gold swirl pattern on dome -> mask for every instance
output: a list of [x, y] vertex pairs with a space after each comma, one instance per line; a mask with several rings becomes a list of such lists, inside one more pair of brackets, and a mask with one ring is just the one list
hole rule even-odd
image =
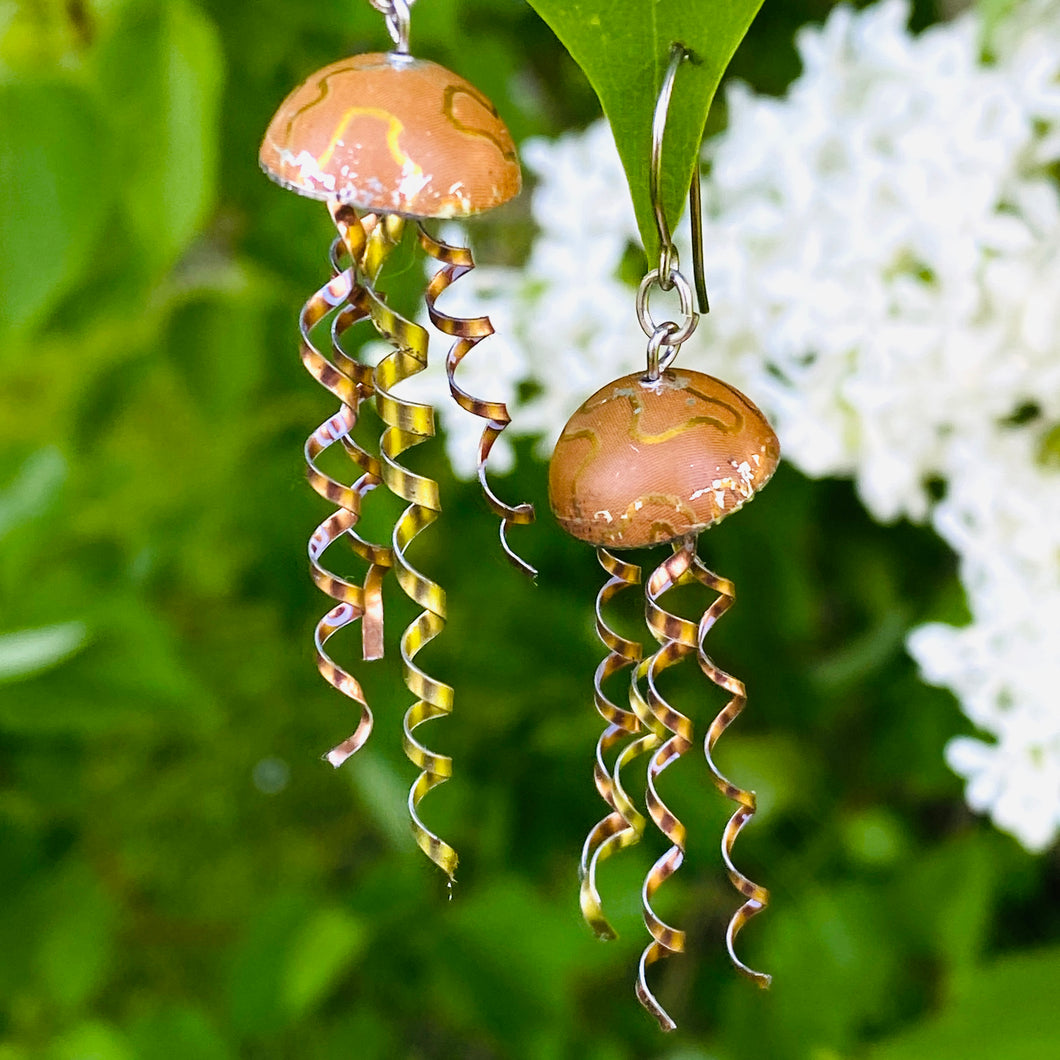
[[[613, 382], [593, 395], [572, 416], [558, 442], [550, 470], [550, 500], [561, 526], [576, 537], [609, 547], [630, 548], [662, 543], [712, 524], [739, 509], [771, 475], [779, 457], [779, 446], [759, 410], [734, 387], [700, 373], [671, 368], [654, 382], [633, 374]], [[659, 468], [669, 468], [668, 488], [660, 488]]]
[[489, 100], [468, 82], [435, 63], [394, 53], [372, 53], [341, 60], [316, 72], [287, 96], [267, 129], [260, 151], [260, 165], [275, 182], [306, 196], [409, 217], [459, 218], [490, 209], [514, 197], [521, 188], [521, 173], [512, 137]]

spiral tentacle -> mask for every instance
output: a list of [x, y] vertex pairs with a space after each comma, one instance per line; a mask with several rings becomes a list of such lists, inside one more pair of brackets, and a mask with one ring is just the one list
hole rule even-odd
[[[383, 575], [392, 562], [390, 547], [372, 545], [356, 535], [353, 528], [359, 520], [363, 497], [381, 482], [379, 462], [357, 445], [351, 437], [361, 402], [372, 393], [371, 371], [348, 356], [340, 346], [341, 333], [368, 314], [353, 268], [339, 271], [336, 265], [336, 275], [304, 304], [299, 318], [301, 358], [310, 375], [341, 401], [341, 408], [310, 435], [304, 446], [307, 478], [314, 490], [339, 508], [316, 528], [307, 547], [314, 584], [339, 603], [317, 623], [314, 636], [318, 670], [331, 685], [360, 705], [360, 719], [353, 734], [333, 748], [324, 756], [334, 766], [339, 766], [363, 745], [372, 730], [372, 715], [359, 681], [332, 659], [324, 647], [331, 635], [362, 618], [363, 653], [366, 660], [382, 656], [382, 605], [380, 586]], [[323, 552], [343, 535], [349, 539], [355, 551], [368, 561], [369, 568], [363, 588], [329, 571], [319, 562]], [[330, 477], [316, 465], [317, 457], [339, 440], [364, 474], [350, 487]], [[331, 327], [331, 359], [310, 338], [314, 326], [337, 308]]]
[[407, 550], [414, 538], [436, 520], [440, 512], [439, 486], [433, 479], [412, 472], [398, 461], [401, 454], [435, 434], [432, 407], [404, 400], [391, 393], [396, 385], [426, 368], [428, 336], [426, 330], [395, 313], [371, 287], [366, 285], [366, 298], [375, 328], [395, 348], [377, 363], [373, 376], [377, 409], [386, 426], [380, 440], [381, 476], [388, 488], [409, 504], [393, 528], [394, 574], [405, 593], [425, 610], [402, 633], [400, 644], [405, 684], [417, 700], [406, 712], [403, 724], [405, 755], [422, 771], [410, 789], [408, 804], [415, 839], [427, 855], [453, 880], [458, 860], [455, 850], [423, 824], [418, 809], [426, 794], [452, 775], [452, 758], [428, 749], [413, 733], [423, 722], [450, 714], [453, 708], [453, 688], [428, 675], [413, 662], [419, 651], [442, 632], [446, 621], [446, 597], [443, 588], [416, 569], [408, 560]]
[[[624, 745], [616, 758], [610, 777], [610, 794], [616, 811], [599, 822], [599, 844], [590, 854], [587, 870], [589, 885], [595, 893], [595, 870], [598, 863], [617, 851], [640, 842], [648, 820], [639, 810], [626, 790], [623, 781], [623, 773], [636, 759], [658, 747], [664, 737], [649, 707], [643, 688], [651, 658], [642, 658], [631, 673], [628, 694], [630, 713], [638, 724], [632, 735], [641, 734]], [[601, 938], [612, 938], [616, 936], [600, 910], [598, 922], [595, 918], [596, 910], [589, 906], [595, 914], [591, 924], [595, 929], [602, 927], [611, 931], [597, 930]], [[595, 835], [591, 832], [582, 851], [590, 848]], [[583, 902], [586, 886], [583, 877]]]
[[[371, 276], [378, 272], [394, 244], [388, 237], [385, 219], [369, 213], [362, 219], [350, 206], [331, 201], [329, 208], [339, 234], [330, 247], [330, 258], [335, 275], [343, 272], [347, 263], [355, 267], [354, 276], [359, 272]], [[346, 535], [354, 551], [370, 564], [363, 583], [365, 614], [362, 623], [364, 660], [383, 658], [384, 640], [382, 587], [385, 572], [394, 564], [391, 547], [364, 542], [351, 524], [346, 530]], [[333, 318], [331, 332], [331, 353], [334, 366], [356, 383], [365, 400], [373, 394], [372, 368], [347, 355], [340, 337], [354, 324], [367, 317], [369, 312], [363, 287], [356, 283], [344, 307]], [[365, 493], [380, 483], [379, 460], [360, 447], [348, 430], [339, 439], [350, 458], [373, 478], [364, 488]], [[320, 492], [320, 473], [306, 454], [311, 484]]]
[[658, 747], [663, 738], [642, 690], [651, 660], [651, 656], [642, 658], [631, 673], [628, 695], [631, 712], [638, 722], [640, 735], [626, 744], [617, 756], [611, 775], [611, 792], [617, 812], [625, 824], [620, 827], [614, 818], [615, 832], [604, 839], [596, 851], [595, 858], [590, 860], [590, 868], [614, 852], [639, 842], [647, 825], [647, 818], [639, 811], [626, 790], [623, 781], [623, 773], [636, 759]]
[[603, 616], [603, 608], [619, 591], [641, 584], [640, 566], [621, 560], [603, 548], [597, 548], [599, 565], [611, 576], [600, 589], [596, 602], [596, 629], [598, 637], [609, 650], [594, 674], [594, 701], [598, 712], [607, 724], [597, 743], [594, 767], [594, 780], [598, 791], [611, 811], [592, 828], [584, 843], [580, 866], [580, 900], [583, 917], [599, 937], [607, 939], [617, 936], [604, 914], [596, 880], [596, 866], [613, 852], [636, 841], [640, 837], [634, 821], [639, 818], [642, 830], [644, 819], [617, 787], [606, 760], [606, 753], [625, 738], [640, 732], [640, 723], [634, 711], [621, 708], [607, 697], [603, 689], [604, 682], [614, 674], [641, 661], [641, 644], [623, 637], [608, 626]]
[[769, 893], [767, 889], [749, 879], [733, 863], [732, 852], [737, 836], [756, 811], [755, 793], [739, 788], [720, 772], [713, 760], [713, 749], [720, 736], [743, 710], [746, 703], [746, 690], [743, 683], [717, 666], [706, 653], [703, 644], [707, 634], [714, 624], [735, 602], [735, 591], [732, 582], [713, 573], [697, 557], [692, 572], [696, 580], [720, 595], [702, 616], [697, 633], [697, 656], [700, 667], [711, 681], [729, 693], [731, 698], [711, 723], [704, 741], [705, 756], [715, 785], [725, 796], [738, 804], [724, 831], [721, 844], [722, 857], [731, 882], [746, 900], [733, 915], [726, 930], [726, 942], [731, 961], [739, 971], [763, 988], [770, 987], [772, 978], [769, 974], [753, 970], [738, 958], [735, 952], [735, 938], [745, 923], [768, 905]]
[[489, 485], [486, 474], [486, 464], [494, 443], [511, 421], [506, 404], [501, 401], [490, 401], [473, 396], [461, 388], [455, 380], [456, 369], [465, 356], [481, 341], [495, 332], [488, 317], [455, 317], [437, 310], [437, 300], [444, 291], [475, 267], [470, 248], [450, 245], [432, 236], [421, 223], [419, 227], [419, 240], [428, 255], [442, 264], [430, 282], [425, 297], [428, 314], [433, 325], [441, 331], [455, 339], [446, 359], [446, 371], [451, 394], [457, 403], [467, 411], [487, 421], [480, 439], [478, 457], [478, 478], [488, 506], [501, 520], [499, 531], [501, 545], [509, 560], [518, 568], [532, 577], [537, 575], [536, 569], [516, 554], [510, 546], [507, 537], [509, 525], [529, 525], [535, 518], [534, 506], [528, 502], [512, 506], [499, 499]]
[[651, 902], [658, 889], [683, 864], [686, 841], [686, 828], [659, 796], [656, 785], [658, 776], [692, 746], [692, 721], [672, 707], [662, 696], [657, 687], [657, 679], [662, 672], [696, 650], [698, 628], [696, 623], [666, 611], [658, 602], [659, 597], [674, 586], [687, 582], [695, 553], [695, 537], [690, 537], [675, 547], [675, 552], [653, 571], [646, 584], [646, 617], [650, 629], [660, 646], [647, 662], [646, 671], [649, 709], [653, 728], [660, 737], [670, 734], [652, 756], [647, 771], [647, 806], [654, 823], [673, 845], [654, 863], [645, 878], [642, 890], [644, 920], [654, 940], [642, 952], [636, 988], [638, 999], [656, 1018], [663, 1030], [672, 1030], [676, 1026], [648, 987], [646, 973], [648, 966], [662, 958], [685, 951], [685, 932], [667, 924], [654, 912]]

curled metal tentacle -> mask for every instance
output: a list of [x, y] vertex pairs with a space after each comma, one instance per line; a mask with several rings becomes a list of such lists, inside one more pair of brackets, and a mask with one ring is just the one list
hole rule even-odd
[[651, 657], [642, 659], [631, 673], [628, 696], [631, 712], [638, 721], [640, 735], [626, 744], [616, 758], [611, 776], [611, 792], [617, 812], [626, 824], [603, 840], [590, 863], [590, 868], [613, 852], [635, 844], [640, 841], [647, 824], [647, 818], [639, 811], [626, 790], [623, 781], [623, 773], [634, 760], [658, 747], [663, 737], [649, 707], [643, 688]]
[[601, 661], [594, 676], [594, 699], [597, 711], [607, 724], [597, 743], [594, 767], [594, 780], [598, 791], [611, 811], [592, 828], [584, 843], [580, 866], [580, 900], [583, 917], [599, 937], [609, 939], [617, 935], [604, 915], [596, 880], [596, 865], [612, 852], [636, 841], [640, 834], [636, 829], [633, 814], [643, 823], [644, 819], [618, 789], [607, 764], [606, 753], [623, 739], [640, 732], [640, 723], [634, 711], [622, 709], [607, 697], [603, 689], [604, 682], [614, 674], [641, 661], [641, 644], [623, 637], [608, 626], [603, 616], [603, 608], [619, 591], [641, 584], [641, 571], [637, 565], [623, 561], [603, 548], [597, 548], [599, 565], [611, 576], [600, 589], [596, 603], [596, 629], [598, 636], [609, 652]]
[[340, 260], [343, 252], [356, 267], [368, 286], [373, 284], [390, 253], [400, 241], [404, 230], [404, 218], [395, 215], [366, 213], [362, 218], [351, 205], [331, 201], [328, 205], [334, 223], [339, 234], [339, 241], [332, 246], [332, 262], [336, 270], [341, 269]]
[[428, 792], [447, 780], [452, 775], [452, 759], [427, 748], [413, 733], [424, 722], [452, 713], [453, 688], [428, 675], [413, 662], [418, 652], [444, 629], [446, 618], [446, 595], [442, 588], [411, 565], [406, 552], [415, 537], [436, 520], [440, 511], [439, 486], [433, 479], [411, 472], [398, 461], [403, 453], [434, 435], [433, 408], [394, 396], [393, 387], [427, 367], [427, 331], [395, 313], [369, 285], [365, 295], [373, 323], [381, 335], [395, 348], [377, 363], [373, 375], [377, 409], [386, 426], [380, 440], [381, 475], [388, 489], [409, 503], [395, 525], [393, 535], [394, 574], [405, 593], [425, 610], [402, 633], [400, 644], [405, 684], [417, 699], [405, 714], [403, 744], [407, 757], [422, 771], [410, 789], [408, 804], [414, 835], [422, 850], [453, 880], [458, 860], [456, 851], [424, 825], [419, 814], [420, 804]]
[[[631, 672], [628, 696], [631, 716], [639, 723], [632, 735], [640, 734], [626, 744], [616, 758], [610, 778], [610, 794], [616, 811], [599, 822], [599, 843], [590, 854], [587, 870], [589, 885], [594, 891], [588, 892], [583, 878], [582, 897], [584, 903], [587, 893], [595, 893], [595, 870], [597, 865], [615, 852], [640, 842], [647, 824], [647, 818], [639, 810], [626, 790], [623, 781], [623, 773], [633, 761], [655, 749], [662, 742], [663, 734], [649, 707], [643, 688], [651, 658], [642, 659]], [[611, 931], [597, 930], [601, 938], [612, 938], [616, 936], [600, 910], [598, 922], [590, 921], [594, 929], [601, 927]], [[591, 832], [585, 844], [587, 849], [594, 836]], [[583, 903], [583, 914], [587, 910]]]
[[[336, 768], [365, 743], [372, 729], [372, 715], [359, 682], [329, 656], [324, 645], [333, 634], [362, 618], [365, 659], [382, 655], [382, 606], [379, 585], [392, 560], [390, 549], [363, 541], [352, 530], [359, 519], [363, 497], [381, 481], [379, 462], [357, 446], [350, 437], [361, 402], [371, 393], [371, 372], [343, 352], [338, 341], [343, 331], [367, 314], [353, 268], [339, 272], [305, 303], [299, 317], [301, 359], [311, 375], [342, 402], [339, 411], [318, 427], [305, 442], [306, 477], [316, 492], [339, 508], [319, 525], [309, 540], [308, 553], [314, 583], [339, 603], [318, 622], [314, 636], [318, 669], [329, 683], [361, 706], [361, 716], [354, 733], [327, 753], [326, 758]], [[370, 565], [364, 588], [328, 571], [319, 561], [324, 551], [338, 538], [346, 536]], [[331, 478], [316, 465], [316, 458], [340, 439], [363, 473], [351, 487]], [[317, 347], [310, 336], [315, 325], [338, 308], [332, 324], [332, 358], [342, 359], [342, 369]]]
[[429, 317], [436, 328], [455, 339], [446, 359], [446, 371], [451, 394], [457, 403], [467, 411], [487, 421], [480, 439], [478, 457], [478, 478], [488, 506], [501, 520], [499, 531], [501, 546], [509, 559], [517, 568], [534, 578], [537, 570], [516, 554], [509, 545], [506, 534], [510, 525], [529, 525], [535, 518], [534, 506], [528, 503], [511, 506], [498, 498], [489, 485], [486, 474], [486, 464], [494, 443], [511, 421], [506, 404], [500, 401], [490, 401], [472, 396], [455, 382], [456, 369], [465, 356], [483, 339], [493, 334], [494, 329], [488, 317], [456, 317], [441, 312], [436, 305], [439, 295], [475, 267], [470, 248], [449, 245], [432, 236], [421, 223], [419, 227], [419, 240], [428, 255], [441, 263], [442, 267], [436, 272], [427, 289], [425, 300]]
[[675, 552], [654, 570], [648, 579], [645, 593], [647, 622], [660, 647], [647, 662], [646, 671], [649, 708], [655, 732], [661, 736], [669, 735], [650, 759], [647, 774], [647, 806], [652, 819], [672, 845], [654, 864], [645, 878], [642, 890], [644, 920], [653, 938], [641, 955], [636, 991], [639, 1000], [666, 1031], [677, 1026], [647, 986], [646, 967], [660, 959], [685, 950], [685, 932], [666, 924], [655, 912], [651, 903], [657, 889], [683, 864], [686, 841], [686, 828], [659, 796], [656, 786], [657, 777], [692, 746], [692, 721], [672, 707], [659, 692], [656, 681], [661, 672], [697, 650], [698, 624], [668, 612], [658, 604], [658, 599], [667, 590], [686, 582], [694, 559], [695, 539], [690, 537], [675, 547]]
[[729, 922], [726, 933], [726, 942], [731, 961], [740, 972], [764, 988], [770, 987], [772, 978], [769, 974], [753, 970], [738, 958], [735, 952], [735, 938], [745, 923], [768, 905], [769, 892], [737, 869], [732, 860], [732, 850], [737, 836], [756, 811], [755, 793], [740, 788], [727, 779], [715, 765], [712, 755], [715, 744], [721, 735], [742, 711], [746, 703], [746, 690], [743, 683], [717, 666], [706, 653], [702, 643], [714, 623], [736, 602], [733, 583], [711, 571], [697, 558], [693, 566], [693, 575], [701, 583], [720, 595], [701, 617], [697, 634], [697, 656], [700, 667], [711, 681], [729, 693], [731, 698], [711, 723], [704, 741], [705, 756], [716, 787], [728, 798], [739, 804], [727, 824], [722, 837], [721, 852], [731, 882], [746, 900], [736, 911]]
[[[350, 206], [333, 202], [328, 205], [339, 235], [331, 245], [330, 256], [334, 273], [343, 272], [344, 258], [356, 269], [353, 275], [374, 278], [400, 238], [400, 224], [396, 228], [392, 219], [369, 213], [363, 218]], [[381, 658], [384, 653], [383, 605], [382, 588], [385, 573], [394, 564], [392, 547], [371, 544], [360, 538], [351, 525], [345, 533], [355, 552], [370, 564], [364, 581], [365, 615], [362, 625], [364, 659], [369, 660]], [[341, 335], [354, 323], [370, 316], [365, 287], [358, 282], [348, 300], [348, 305], [335, 315], [332, 325], [332, 358], [338, 369], [355, 381], [366, 398], [374, 393], [373, 369], [348, 355], [341, 344]], [[340, 438], [344, 448], [354, 462], [373, 477], [376, 486], [380, 480], [380, 462], [358, 445], [349, 432]]]

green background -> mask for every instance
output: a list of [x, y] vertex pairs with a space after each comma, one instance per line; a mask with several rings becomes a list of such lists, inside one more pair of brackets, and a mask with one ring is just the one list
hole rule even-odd
[[[604, 809], [592, 786], [592, 674], [601, 653], [591, 626], [592, 597], [603, 578], [589, 548], [562, 536], [547, 513], [544, 466], [522, 445], [518, 472], [497, 484], [505, 497], [538, 501], [540, 523], [511, 537], [542, 570], [537, 588], [504, 564], [478, 487], [451, 478], [438, 446], [420, 446], [409, 462], [441, 480], [445, 516], [413, 545], [413, 560], [448, 589], [452, 621], [422, 660], [457, 689], [457, 715], [430, 728], [429, 743], [455, 756], [457, 777], [424, 803], [424, 813], [463, 857], [454, 899], [408, 835], [403, 799], [416, 772], [400, 753], [400, 717], [408, 703], [396, 659], [357, 665], [355, 634], [335, 648], [365, 682], [378, 722], [369, 747], [336, 773], [318, 755], [350, 732], [354, 710], [315, 673], [310, 631], [327, 604], [306, 575], [305, 540], [327, 509], [302, 481], [301, 440], [334, 409], [297, 360], [296, 310], [326, 276], [327, 211], [274, 186], [257, 171], [257, 142], [278, 101], [310, 71], [346, 54], [386, 47], [380, 19], [362, 2], [39, 0], [0, 9], [0, 1060], [362, 1058], [767, 1060], [1047, 1058], [1059, 1054], [1055, 991], [1060, 981], [1060, 873], [1055, 852], [1035, 859], [968, 811], [941, 755], [947, 739], [970, 729], [950, 695], [920, 683], [901, 643], [912, 624], [966, 616], [952, 555], [926, 528], [872, 524], [845, 482], [809, 482], [785, 466], [755, 504], [702, 539], [703, 558], [737, 583], [739, 602], [710, 636], [713, 657], [749, 684], [750, 708], [718, 746], [721, 768], [759, 793], [761, 812], [738, 842], [737, 863], [772, 890], [773, 904], [739, 939], [744, 958], [776, 977], [768, 994], [739, 979], [724, 956], [723, 927], [738, 898], [723, 876], [716, 844], [728, 810], [694, 752], [663, 777], [663, 792], [690, 829], [688, 862], [659, 893], [660, 912], [689, 931], [689, 954], [653, 967], [650, 979], [680, 1028], [665, 1038], [633, 999], [641, 876], [665, 845], [654, 835], [602, 868], [603, 893], [622, 938], [598, 944], [578, 916], [576, 866], [583, 836]], [[588, 84], [529, 7], [510, 0], [422, 0], [413, 13], [413, 50], [459, 71], [493, 98], [518, 139], [584, 125], [599, 112]], [[768, 0], [732, 68], [762, 91], [780, 92], [798, 71], [791, 33], [831, 4]], [[533, 236], [526, 197], [476, 228], [479, 260], [518, 263]], [[719, 704], [697, 668], [680, 667], [665, 691], [702, 726]], [[419, 268], [406, 256], [389, 282], [408, 305]], [[391, 639], [415, 612], [393, 597]], [[380, 498], [370, 533], [396, 510]], [[637, 629], [631, 601], [614, 620]], [[916, 25], [936, 17], [921, 3]]]

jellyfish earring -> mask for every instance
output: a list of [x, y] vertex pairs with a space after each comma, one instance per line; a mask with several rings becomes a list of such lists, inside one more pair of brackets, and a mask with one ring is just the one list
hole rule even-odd
[[[399, 639], [405, 684], [416, 699], [404, 718], [404, 748], [420, 773], [408, 794], [414, 838], [452, 881], [458, 860], [454, 849], [423, 825], [418, 808], [425, 794], [451, 776], [452, 760], [425, 747], [414, 732], [421, 723], [451, 713], [454, 689], [417, 667], [414, 656], [445, 628], [445, 590], [413, 566], [406, 553], [413, 539], [439, 517], [439, 484], [403, 466], [400, 455], [434, 435], [433, 408], [396, 397], [393, 387], [427, 367], [427, 330], [395, 312], [376, 288], [379, 275], [408, 218], [417, 220], [419, 245], [441, 266], [423, 292], [428, 317], [454, 341], [445, 362], [450, 391], [459, 405], [486, 420], [478, 450], [479, 477], [488, 505], [499, 518], [501, 545], [511, 561], [530, 575], [536, 572], [509, 547], [506, 528], [534, 521], [532, 505], [509, 506], [487, 484], [486, 463], [493, 443], [511, 419], [503, 402], [475, 398], [457, 384], [454, 373], [466, 353], [494, 331], [488, 319], [450, 316], [436, 308], [439, 295], [474, 266], [470, 251], [432, 237], [423, 221], [471, 216], [504, 203], [520, 191], [521, 174], [512, 139], [490, 102], [465, 80], [437, 65], [408, 55], [409, 0], [369, 0], [385, 16], [396, 50], [347, 58], [315, 72], [285, 99], [266, 130], [259, 163], [272, 180], [299, 194], [326, 202], [339, 235], [332, 248], [333, 278], [306, 302], [301, 314], [302, 358], [311, 375], [339, 400], [341, 408], [306, 441], [307, 474], [315, 490], [338, 507], [310, 539], [309, 554], [314, 581], [338, 603], [317, 624], [318, 667], [328, 681], [360, 706], [357, 730], [324, 757], [337, 767], [364, 744], [372, 728], [372, 716], [358, 680], [329, 657], [324, 645], [337, 631], [361, 619], [365, 660], [383, 655], [382, 582], [390, 568], [403, 591], [423, 609]], [[381, 484], [408, 503], [385, 546], [365, 542], [354, 533], [365, 495]], [[342, 333], [365, 318], [393, 349], [372, 368], [357, 361], [342, 349]], [[364, 585], [356, 585], [321, 566], [322, 552], [343, 536], [369, 565]], [[371, 399], [384, 424], [377, 459], [352, 440], [360, 404]], [[362, 473], [351, 486], [328, 477], [315, 463], [321, 451], [340, 442]], [[332, 314], [330, 354], [313, 342], [313, 329]]]
[[[696, 554], [698, 534], [743, 506], [771, 477], [779, 459], [778, 439], [760, 410], [735, 388], [711, 376], [670, 366], [698, 322], [690, 286], [680, 271], [677, 252], [658, 201], [658, 185], [663, 128], [676, 71], [688, 52], [674, 44], [659, 99], [653, 132], [651, 186], [661, 245], [660, 265], [643, 279], [637, 298], [638, 316], [648, 338], [647, 371], [618, 378], [592, 395], [573, 415], [560, 435], [549, 467], [549, 498], [556, 519], [568, 533], [597, 547], [598, 560], [609, 577], [596, 598], [596, 630], [608, 653], [595, 671], [594, 702], [606, 725], [597, 745], [593, 779], [609, 811], [588, 834], [581, 856], [581, 902], [584, 918], [601, 938], [615, 937], [602, 908], [596, 878], [598, 863], [616, 851], [640, 841], [647, 823], [626, 790], [622, 775], [639, 756], [649, 754], [645, 791], [646, 811], [671, 846], [648, 871], [642, 889], [643, 915], [652, 940], [642, 953], [637, 980], [637, 997], [667, 1031], [676, 1026], [647, 985], [647, 967], [659, 959], [684, 950], [685, 934], [656, 915], [652, 903], [657, 890], [684, 862], [686, 829], [658, 794], [659, 775], [693, 746], [694, 724], [661, 696], [658, 680], [663, 671], [693, 654], [707, 677], [731, 697], [707, 728], [704, 744], [707, 764], [715, 786], [739, 805], [725, 828], [720, 849], [730, 879], [745, 900], [730, 920], [726, 934], [728, 953], [738, 969], [764, 987], [771, 977], [748, 967], [735, 955], [734, 940], [744, 923], [768, 903], [768, 892], [737, 869], [731, 857], [736, 837], [755, 811], [755, 797], [723, 776], [712, 761], [715, 742], [745, 706], [745, 686], [712, 662], [703, 645], [709, 629], [734, 602], [733, 584], [709, 570]], [[670, 544], [671, 554], [652, 571], [644, 584], [646, 624], [659, 648], [644, 658], [639, 645], [609, 628], [603, 609], [614, 596], [642, 583], [640, 567], [615, 555], [613, 550], [642, 548]], [[717, 595], [696, 622], [667, 611], [660, 600], [670, 588], [697, 582]], [[647, 295], [654, 286], [679, 292], [684, 322], [655, 323], [647, 307]], [[698, 175], [693, 176], [692, 194], [695, 266], [701, 309], [706, 311], [698, 227]], [[608, 698], [604, 683], [623, 669], [630, 671], [629, 710]], [[607, 758], [616, 747], [621, 747], [610, 766]]]

